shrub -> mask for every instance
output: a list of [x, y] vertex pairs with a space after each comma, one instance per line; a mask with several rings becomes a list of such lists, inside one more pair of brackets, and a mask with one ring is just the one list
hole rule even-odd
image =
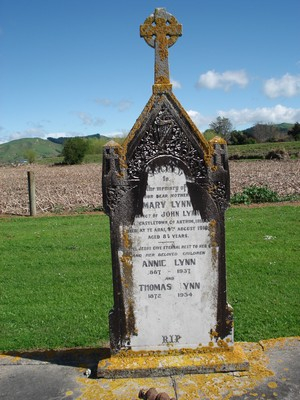
[[230, 137], [229, 143], [234, 145], [251, 144], [257, 143], [256, 142], [256, 140], [252, 137], [247, 136], [244, 132], [235, 130], [231, 132]]
[[266, 186], [259, 187], [255, 185], [251, 185], [251, 186], [244, 188], [242, 192], [234, 194], [231, 199], [231, 204], [245, 204], [258, 203], [277, 202], [281, 200], [278, 194], [270, 189]]
[[289, 155], [287, 151], [283, 148], [280, 148], [278, 149], [271, 150], [266, 154], [265, 158], [271, 160], [285, 160], [289, 159]]
[[76, 164], [80, 164], [83, 160], [88, 148], [88, 144], [87, 141], [81, 138], [75, 137], [76, 138], [72, 138], [65, 141], [64, 146], [62, 152], [63, 157], [64, 155], [64, 163], [70, 165]]
[[31, 164], [35, 162], [37, 157], [37, 155], [35, 151], [31, 149], [29, 149], [25, 151], [24, 155], [27, 160], [28, 160], [29, 164]]
[[290, 131], [288, 131], [288, 135], [294, 138], [295, 141], [299, 141], [300, 139], [300, 125], [297, 121]]

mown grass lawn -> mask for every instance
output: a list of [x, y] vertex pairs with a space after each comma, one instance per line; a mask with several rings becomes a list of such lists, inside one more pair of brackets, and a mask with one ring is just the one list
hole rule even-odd
[[228, 299], [234, 309], [235, 321], [235, 339], [242, 341], [255, 341], [275, 337], [300, 335], [300, 315], [299, 311], [300, 297], [299, 285], [300, 281], [299, 270], [300, 249], [299, 242], [300, 233], [299, 214], [300, 208], [296, 206], [269, 206], [257, 208], [231, 208], [227, 213], [226, 231], [227, 235], [227, 269]]
[[[112, 305], [112, 287], [109, 232], [109, 224], [106, 215], [87, 215], [32, 218], [23, 218], [17, 217], [0, 219], [0, 233], [1, 237], [0, 250], [0, 288], [1, 292], [0, 319], [0, 350], [43, 349], [82, 346], [100, 346], [108, 341], [108, 313]], [[299, 335], [299, 217], [299, 206], [273, 206], [258, 208], [233, 208], [227, 211], [227, 239], [228, 295], [229, 301], [234, 308], [236, 340], [251, 341], [274, 337]]]
[[0, 349], [52, 348], [78, 346], [92, 346], [102, 344], [108, 337], [107, 315], [112, 304], [112, 293], [111, 270], [109, 259], [109, 233], [107, 217], [98, 215], [82, 215], [69, 217], [17, 218], [8, 218], [0, 220], [1, 242], [0, 246], [1, 262], [1, 270]]

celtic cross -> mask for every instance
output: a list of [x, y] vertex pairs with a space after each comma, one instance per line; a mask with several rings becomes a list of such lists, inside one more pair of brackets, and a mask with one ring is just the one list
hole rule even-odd
[[170, 84], [168, 57], [168, 48], [172, 46], [176, 42], [178, 37], [182, 35], [182, 25], [178, 23], [174, 16], [169, 13], [163, 8], [157, 8], [154, 13], [145, 20], [144, 24], [140, 26], [140, 36], [144, 38], [148, 45], [155, 48], [155, 77], [154, 84]]

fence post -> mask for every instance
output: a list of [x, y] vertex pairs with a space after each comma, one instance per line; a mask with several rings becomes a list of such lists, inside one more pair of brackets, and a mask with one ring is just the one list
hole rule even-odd
[[34, 172], [30, 171], [27, 171], [28, 184], [29, 202], [30, 216], [36, 216], [36, 207], [35, 188], [35, 181]]

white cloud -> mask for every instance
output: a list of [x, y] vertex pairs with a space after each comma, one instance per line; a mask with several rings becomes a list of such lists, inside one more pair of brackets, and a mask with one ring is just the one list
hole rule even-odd
[[300, 120], [300, 108], [297, 109], [293, 108], [289, 108], [279, 104], [273, 107], [266, 107], [251, 109], [246, 108], [238, 110], [239, 109], [232, 109], [228, 111], [224, 111], [220, 110], [217, 114], [223, 117], [229, 118], [235, 126], [244, 125], [251, 125], [255, 124], [259, 122], [268, 123], [281, 123], [283, 122], [294, 123]]
[[119, 112], [122, 112], [127, 110], [132, 106], [133, 102], [129, 100], [124, 99], [119, 101], [115, 102], [110, 99], [106, 98], [96, 98], [95, 101], [98, 104], [105, 107], [110, 107], [117, 108]]
[[122, 112], [127, 110], [131, 107], [132, 103], [131, 101], [127, 100], [122, 100], [117, 103], [117, 107], [118, 111]]
[[300, 94], [300, 75], [291, 75], [287, 73], [279, 79], [272, 78], [268, 80], [264, 83], [264, 92], [269, 98], [274, 98], [282, 96], [287, 97], [292, 97]]
[[128, 132], [127, 130], [122, 130], [124, 131], [117, 131], [105, 132], [101, 133], [101, 135], [109, 137], [111, 137], [115, 138], [120, 137], [122, 138], [127, 136]]
[[200, 130], [204, 130], [208, 128], [210, 123], [218, 116], [229, 118], [233, 125], [237, 129], [252, 126], [259, 122], [264, 123], [283, 123], [281, 122], [294, 123], [300, 120], [300, 108], [297, 109], [293, 108], [289, 108], [279, 104], [273, 107], [264, 107], [252, 109], [248, 108], [240, 109], [231, 109], [227, 111], [221, 110], [217, 111], [216, 115], [210, 116], [205, 116], [196, 111], [192, 110], [188, 111], [190, 117]]
[[4, 140], [0, 141], [0, 143], [3, 143], [15, 140], [26, 138], [38, 138], [45, 139], [45, 140], [49, 137], [56, 138], [63, 137], [67, 137], [82, 136], [82, 133], [76, 132], [47, 132], [46, 130], [28, 129], [29, 130], [20, 131], [16, 131], [9, 134]]
[[192, 110], [188, 110], [187, 112], [190, 117], [197, 127], [201, 128], [204, 126], [208, 126], [211, 121], [213, 120], [213, 117], [208, 116], [204, 116], [200, 113], [198, 111]]
[[10, 133], [9, 137], [9, 141], [24, 138], [37, 138], [35, 137], [42, 138], [46, 138], [48, 135], [47, 131], [45, 129], [41, 128], [33, 128], [22, 131], [17, 131]]
[[181, 85], [180, 82], [175, 80], [171, 79], [171, 83], [173, 87], [173, 89], [181, 89]]
[[69, 137], [82, 136], [82, 133], [74, 132], [52, 132], [48, 134], [47, 133], [47, 137], [56, 138], [65, 137]]
[[105, 120], [100, 118], [95, 118], [90, 115], [90, 114], [83, 112], [76, 112], [75, 114], [77, 115], [84, 125], [93, 126], [95, 127], [103, 125], [105, 122]]
[[198, 88], [219, 89], [229, 90], [232, 86], [236, 85], [243, 88], [248, 84], [249, 80], [245, 71], [244, 70], [230, 71], [226, 71], [222, 73], [217, 72], [212, 69], [204, 74], [200, 75], [197, 85]]
[[96, 98], [95, 101], [96, 103], [106, 107], [109, 107], [113, 105], [113, 104], [112, 100], [111, 100], [107, 98]]

